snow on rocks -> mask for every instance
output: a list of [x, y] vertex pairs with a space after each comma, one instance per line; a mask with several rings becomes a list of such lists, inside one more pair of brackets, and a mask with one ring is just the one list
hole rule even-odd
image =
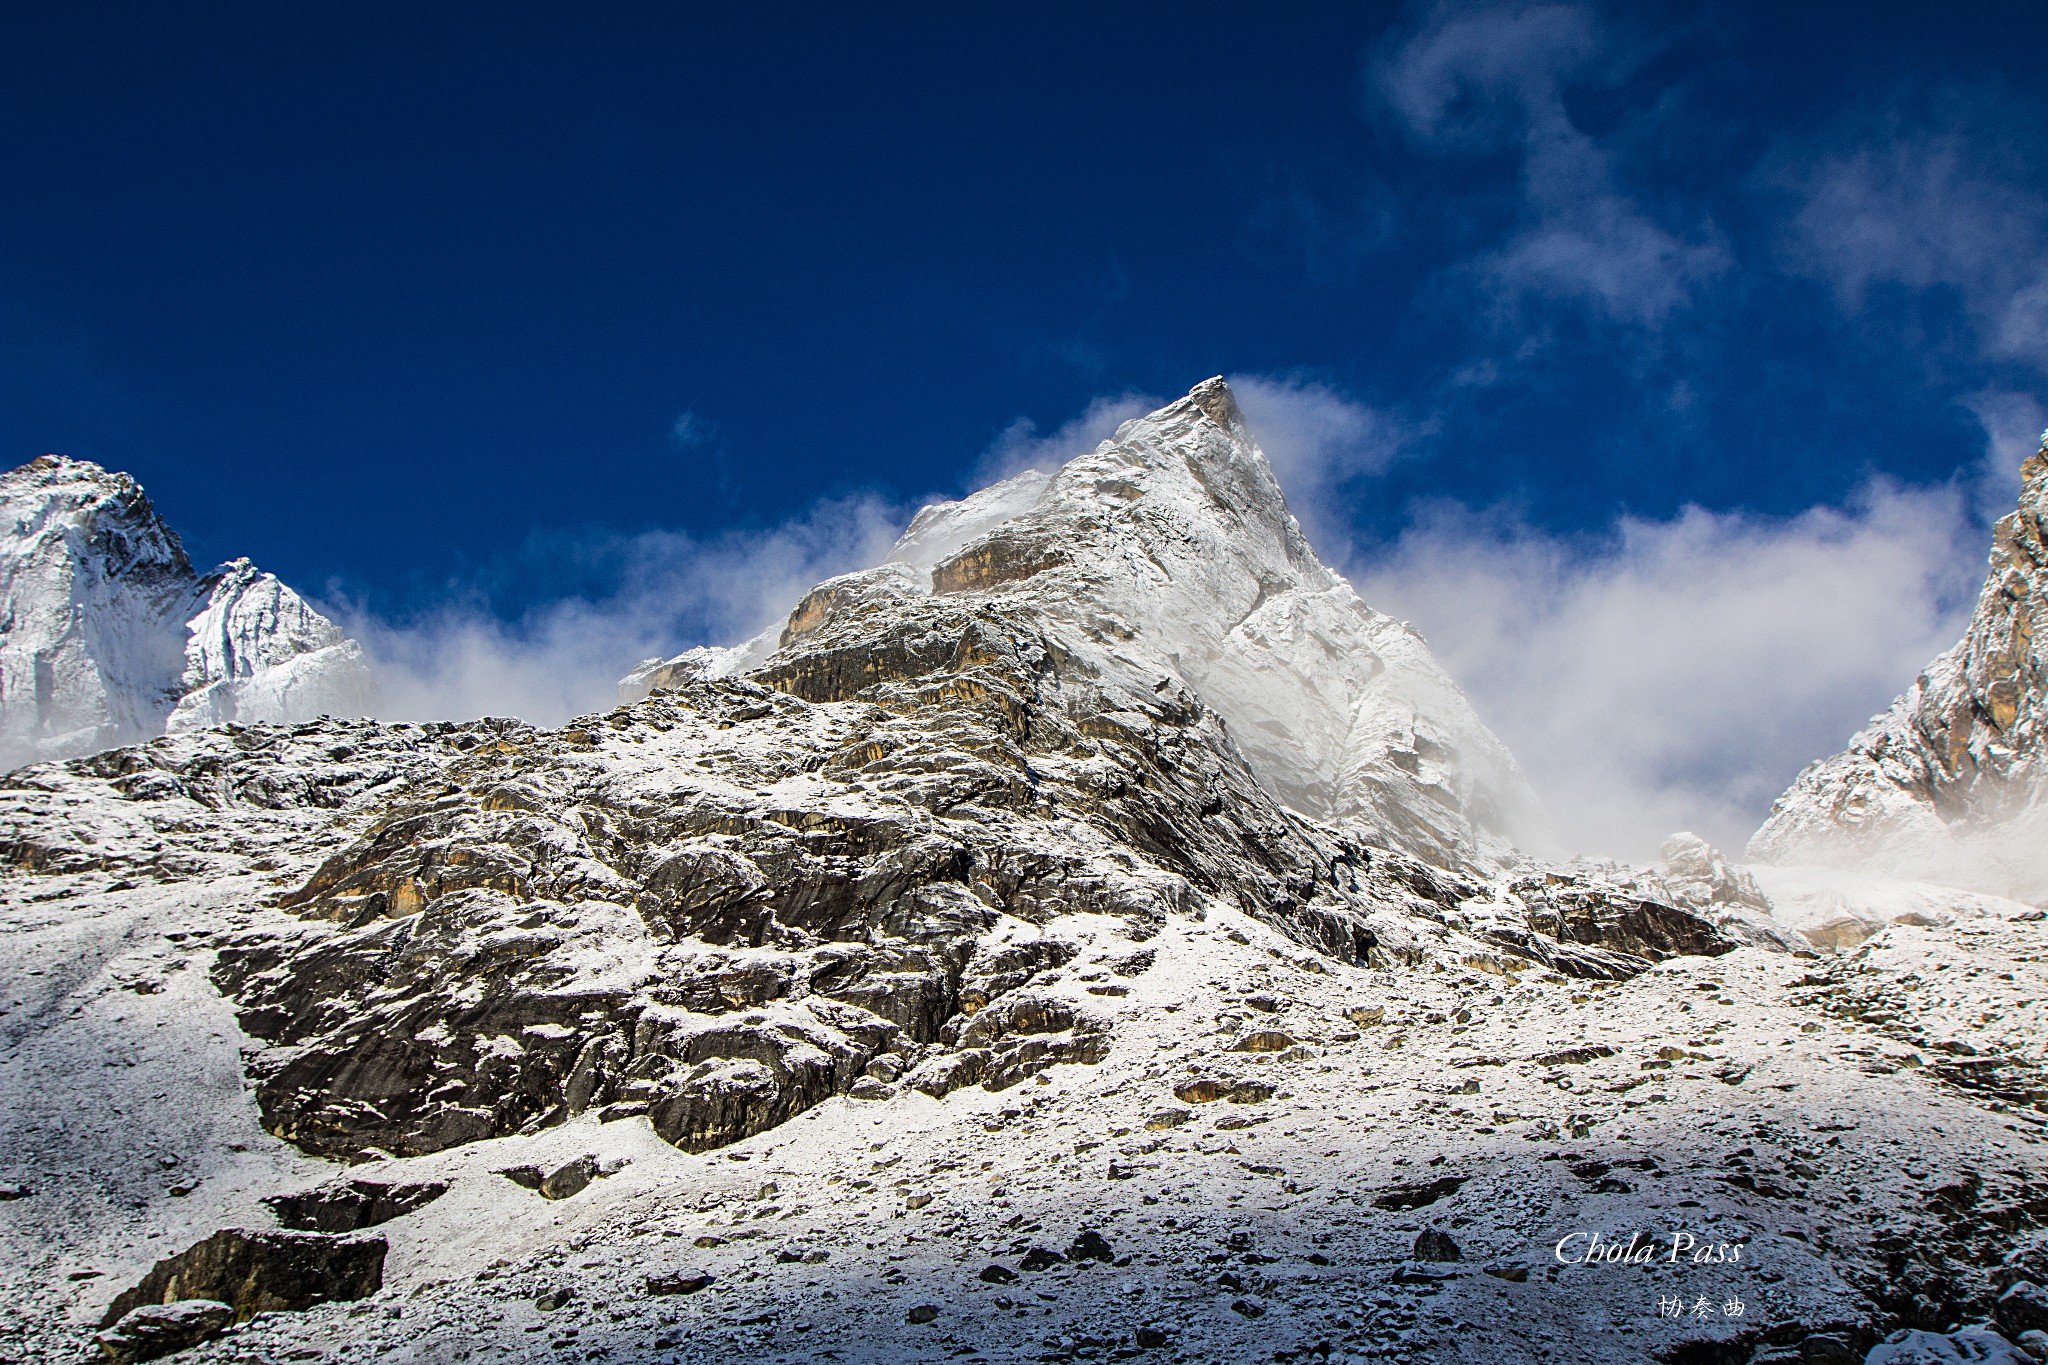
[[242, 559], [201, 576], [134, 480], [85, 461], [47, 455], [0, 477], [0, 767], [91, 752], [181, 729], [235, 720], [291, 721], [366, 710], [370, 679], [361, 649], [284, 585]]
[[110, 1365], [129, 1365], [170, 1355], [218, 1336], [234, 1323], [236, 1314], [233, 1306], [218, 1301], [194, 1298], [166, 1304], [141, 1306], [128, 1313], [115, 1325], [99, 1332], [94, 1338]]
[[222, 566], [209, 576], [205, 605], [186, 624], [185, 670], [179, 681], [183, 694], [165, 723], [168, 731], [197, 729], [229, 722], [289, 723], [324, 715], [354, 716], [368, 711], [372, 698], [369, 669], [362, 648], [270, 574], [261, 573], [245, 557]]
[[216, 1233], [184, 1251], [161, 1261], [134, 1287], [116, 1296], [104, 1315], [102, 1327], [113, 1327], [136, 1308], [194, 1299], [229, 1303], [238, 1320], [263, 1312], [300, 1310], [318, 1303], [357, 1300], [375, 1293], [382, 1284], [387, 1245], [382, 1237], [265, 1230], [227, 1229]]
[[2039, 903], [2048, 893], [2048, 718], [2048, 670], [2040, 627], [2048, 596], [2048, 447], [2022, 465], [2023, 486], [2016, 511], [1996, 524], [1987, 579], [1963, 640], [1928, 666], [1903, 696], [1851, 740], [1845, 752], [1809, 766], [1779, 799], [1747, 849], [1752, 861], [1784, 864], [1817, 864], [1929, 881]]

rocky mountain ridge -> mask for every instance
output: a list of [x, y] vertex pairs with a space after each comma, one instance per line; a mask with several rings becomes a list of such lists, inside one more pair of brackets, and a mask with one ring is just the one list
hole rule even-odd
[[2048, 895], [2048, 637], [2048, 436], [2041, 451], [2024, 462], [2018, 508], [1995, 525], [1987, 578], [1963, 639], [1926, 668], [1903, 695], [1853, 738], [1842, 753], [1810, 765], [1778, 801], [1746, 850], [1752, 861], [1786, 864], [1814, 863], [1925, 880], [2039, 903]]
[[47, 455], [0, 477], [0, 766], [91, 752], [165, 733], [231, 721], [296, 721], [329, 712], [354, 715], [368, 708], [370, 678], [361, 648], [277, 580], [241, 558], [202, 576], [134, 480], [85, 461]]
[[[1026, 991], [1082, 951], [1049, 924], [1091, 924], [1139, 972], [1161, 923], [1226, 904], [1339, 963], [1483, 962], [1506, 974], [1538, 967], [1588, 979], [1622, 979], [1675, 952], [1724, 953], [1733, 943], [1692, 911], [1585, 873], [1518, 863], [1487, 873], [1476, 867], [1482, 833], [1442, 784], [1433, 824], [1414, 823], [1435, 863], [1393, 846], [1369, 815], [1417, 775], [1387, 761], [1389, 726], [1374, 715], [1367, 754], [1391, 775], [1324, 768], [1329, 801], [1352, 800], [1338, 821], [1318, 822], [1278, 800], [1217, 710], [1155, 658], [1159, 643], [1111, 618], [1066, 519], [1094, 513], [1105, 472], [1140, 470], [1116, 506], [1169, 489], [1183, 499], [1148, 530], [1186, 552], [1154, 551], [1162, 587], [1169, 565], [1244, 576], [1221, 532], [1191, 533], [1197, 515], [1260, 534], [1305, 577], [1317, 569], [1219, 383], [1124, 430], [1115, 448], [1070, 464], [1055, 481], [1085, 482], [1081, 505], [977, 537], [933, 560], [931, 593], [917, 590], [914, 561], [829, 581], [799, 603], [768, 653], [742, 672], [670, 666], [644, 699], [557, 732], [505, 725], [450, 765], [394, 794], [360, 835], [277, 901], [299, 926], [222, 944], [215, 980], [243, 1005], [242, 1027], [279, 1050], [256, 1065], [267, 1126], [309, 1152], [345, 1158], [368, 1147], [411, 1155], [559, 1121], [594, 1106], [646, 1114], [660, 1136], [692, 1151], [730, 1144], [850, 1089], [1007, 1087], [1055, 1063], [1100, 1061], [1111, 1027], [1097, 1000]], [[1336, 597], [1339, 627], [1384, 628], [1323, 570], [1308, 579], [1312, 613]], [[1353, 674], [1369, 685], [1428, 661], [1369, 659]], [[1433, 723], [1407, 702], [1394, 734], [1411, 746]], [[1208, 678], [1221, 671], [1226, 631], [1212, 630]], [[1180, 638], [1198, 638], [1192, 604], [1178, 605]], [[1269, 601], [1297, 592], [1269, 570]], [[1225, 593], [1217, 620], [1249, 619]], [[175, 766], [150, 780], [183, 789]]]

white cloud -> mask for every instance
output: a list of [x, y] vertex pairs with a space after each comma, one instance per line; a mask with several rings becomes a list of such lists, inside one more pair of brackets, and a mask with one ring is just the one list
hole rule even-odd
[[1682, 236], [1655, 221], [1619, 188], [1610, 151], [1575, 125], [1565, 104], [1565, 86], [1575, 80], [1612, 83], [1639, 62], [1640, 52], [1610, 32], [1590, 6], [1506, 4], [1438, 7], [1371, 68], [1372, 88], [1409, 138], [1440, 152], [1518, 149], [1522, 158], [1522, 220], [1506, 243], [1468, 259], [1457, 272], [1490, 292], [1501, 323], [1517, 322], [1529, 303], [1547, 301], [1576, 305], [1614, 322], [1654, 328], [1690, 301], [1699, 285], [1727, 271], [1732, 259], [1719, 233], [1709, 222]]
[[[811, 587], [829, 577], [882, 562], [915, 509], [871, 494], [819, 502], [801, 516], [778, 526], [699, 537], [680, 532], [542, 535], [475, 581], [452, 583], [439, 606], [404, 620], [380, 619], [336, 589], [326, 609], [370, 654], [382, 697], [378, 714], [392, 720], [460, 719], [495, 713], [549, 725], [614, 704], [616, 681], [645, 657], [670, 656], [691, 645], [739, 643], [780, 620]], [[1048, 468], [1093, 448], [1122, 422], [1158, 407], [1156, 400], [1128, 394], [1095, 399], [1080, 415], [1044, 435], [1022, 417], [1005, 429], [976, 462], [975, 487], [1030, 468]], [[566, 597], [540, 605], [509, 622], [489, 609], [489, 581], [557, 570], [569, 565], [616, 586], [601, 598]], [[717, 440], [716, 425], [686, 411], [674, 423], [670, 436], [683, 448], [700, 448]]]
[[1779, 156], [1772, 178], [1794, 190], [1798, 203], [1786, 245], [1791, 265], [1830, 283], [1845, 309], [1860, 310], [1879, 286], [1951, 291], [1971, 321], [1982, 355], [2048, 368], [2048, 199], [2032, 187], [2037, 174], [1987, 150], [1999, 143], [1959, 131], [1909, 126], [1894, 112], [1859, 130], [1855, 145], [1831, 152], [1791, 151]]
[[509, 568], [568, 563], [596, 564], [617, 586], [602, 598], [571, 597], [547, 603], [508, 623], [489, 612], [486, 593], [476, 584], [453, 584], [443, 604], [412, 619], [386, 622], [346, 604], [328, 610], [370, 652], [382, 696], [380, 715], [389, 720], [460, 719], [495, 713], [550, 725], [615, 703], [614, 683], [643, 658], [674, 653], [695, 643], [728, 643], [747, 638], [782, 617], [809, 588], [824, 578], [879, 562], [908, 518], [906, 509], [872, 496], [822, 501], [802, 516], [780, 526], [700, 538], [677, 532], [653, 532], [632, 536], [549, 536], [531, 540]]
[[1440, 145], [1485, 145], [1519, 136], [1522, 126], [1535, 118], [1548, 118], [1558, 102], [1558, 84], [1611, 54], [1611, 41], [1590, 7], [1576, 4], [1498, 4], [1477, 6], [1440, 5], [1429, 11], [1419, 29], [1373, 65], [1372, 80], [1385, 102], [1419, 139]]
[[1968, 395], [1962, 400], [1980, 422], [1988, 441], [1981, 473], [1976, 482], [1979, 512], [1987, 519], [1994, 519], [2012, 510], [2020, 487], [2019, 466], [2041, 448], [2048, 416], [2039, 400], [2029, 393], [1991, 389]]
[[1340, 501], [1335, 495], [1347, 482], [1382, 473], [1435, 427], [1356, 401], [1322, 383], [1299, 377], [1236, 375], [1228, 378], [1252, 435], [1267, 456], [1292, 510], [1310, 537], [1326, 554], [1343, 555], [1350, 540]]
[[1843, 509], [1817, 508], [1786, 520], [1692, 508], [1668, 522], [1626, 519], [1597, 543], [1577, 542], [1448, 504], [1435, 509], [1353, 579], [1373, 605], [1411, 619], [1524, 765], [1543, 796], [1560, 841], [1570, 850], [1645, 860], [1666, 834], [1689, 827], [1736, 853], [1773, 799], [1807, 761], [1831, 753], [1959, 635], [1982, 568], [1984, 535], [1961, 488], [1914, 489], [1875, 483]]

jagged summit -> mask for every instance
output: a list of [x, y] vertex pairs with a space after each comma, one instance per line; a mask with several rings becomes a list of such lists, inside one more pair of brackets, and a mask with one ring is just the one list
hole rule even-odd
[[1926, 667], [1908, 691], [1851, 740], [1845, 752], [1810, 765], [1779, 800], [1747, 848], [1752, 860], [1845, 867], [1940, 882], [2039, 903], [2048, 893], [2048, 661], [2043, 661], [2043, 628], [2048, 614], [2048, 433], [2041, 451], [2024, 462], [2018, 509], [1995, 524], [1988, 576], [1963, 640]]
[[695, 651], [627, 679], [627, 696], [693, 673], [727, 676], [775, 671], [828, 637], [833, 627], [888, 614], [915, 614], [935, 599], [979, 609], [1022, 612], [1057, 642], [1058, 666], [1101, 684], [1142, 692], [1184, 690], [1220, 717], [1257, 775], [1287, 806], [1317, 819], [1359, 822], [1375, 841], [1450, 863], [1502, 858], [1536, 805], [1516, 765], [1410, 627], [1370, 608], [1311, 548], [1225, 382], [1216, 377], [1154, 414], [1123, 424], [1109, 441], [1054, 472], [1028, 471], [963, 499], [922, 509], [883, 566], [828, 581], [807, 595], [783, 625], [732, 651]]
[[367, 702], [368, 673], [360, 648], [279, 581], [242, 558], [202, 576], [134, 479], [88, 461], [48, 454], [0, 477], [0, 766], [85, 753], [181, 729], [233, 720], [293, 720], [329, 712], [358, 714]]

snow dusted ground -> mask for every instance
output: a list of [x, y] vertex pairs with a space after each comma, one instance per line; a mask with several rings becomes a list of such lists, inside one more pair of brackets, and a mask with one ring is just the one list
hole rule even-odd
[[[1670, 961], [1626, 983], [1357, 969], [1318, 958], [1232, 911], [1162, 932], [1156, 967], [1126, 979], [1092, 963], [1129, 951], [1110, 923], [1059, 925], [1090, 948], [1069, 966], [1062, 988], [1117, 1015], [1111, 1057], [1003, 1091], [830, 1100], [788, 1124], [721, 1151], [688, 1155], [659, 1141], [640, 1117], [603, 1124], [594, 1113], [530, 1137], [496, 1139], [351, 1173], [452, 1181], [447, 1196], [378, 1230], [392, 1242], [384, 1290], [371, 1300], [261, 1318], [184, 1357], [194, 1360], [807, 1360], [1268, 1359], [1327, 1346], [1333, 1359], [1644, 1361], [1692, 1342], [1750, 1340], [1767, 1327], [1867, 1322], [1867, 1291], [1909, 1298], [1948, 1256], [2003, 1254], [1982, 1239], [2002, 1211], [2048, 1200], [2039, 1117], [1951, 1077], [1955, 1039], [2038, 1075], [2044, 924], [1990, 920], [1886, 930], [1813, 984], [1816, 962], [1757, 950]], [[170, 938], [247, 917], [252, 877], [171, 894], [145, 889], [15, 900], [5, 915], [6, 1083], [0, 1176], [35, 1191], [1, 1206], [9, 1346], [20, 1360], [94, 1359], [86, 1334], [114, 1290], [215, 1227], [272, 1224], [261, 1197], [315, 1186], [336, 1171], [263, 1134], [241, 1080], [233, 1015], [205, 983], [203, 946]], [[619, 1169], [568, 1200], [548, 1201], [493, 1172], [520, 1163], [550, 1167], [589, 1152]], [[1592, 1232], [1611, 1242], [1658, 1238], [1659, 1264], [1560, 1265], [1558, 1239]], [[1174, 1089], [1200, 1077], [1273, 1086], [1258, 1103], [1181, 1101]], [[1738, 1263], [1661, 1262], [1678, 1233], [1743, 1249]], [[1063, 1253], [1092, 1230], [1113, 1256], [1021, 1269], [1032, 1246]], [[1420, 1264], [1410, 1255], [1424, 1228], [1448, 1231], [1464, 1259]], [[710, 1286], [690, 1295], [650, 1295], [648, 1275], [708, 1272]], [[1286, 1033], [1281, 1052], [1231, 1051], [1254, 1032]]]

